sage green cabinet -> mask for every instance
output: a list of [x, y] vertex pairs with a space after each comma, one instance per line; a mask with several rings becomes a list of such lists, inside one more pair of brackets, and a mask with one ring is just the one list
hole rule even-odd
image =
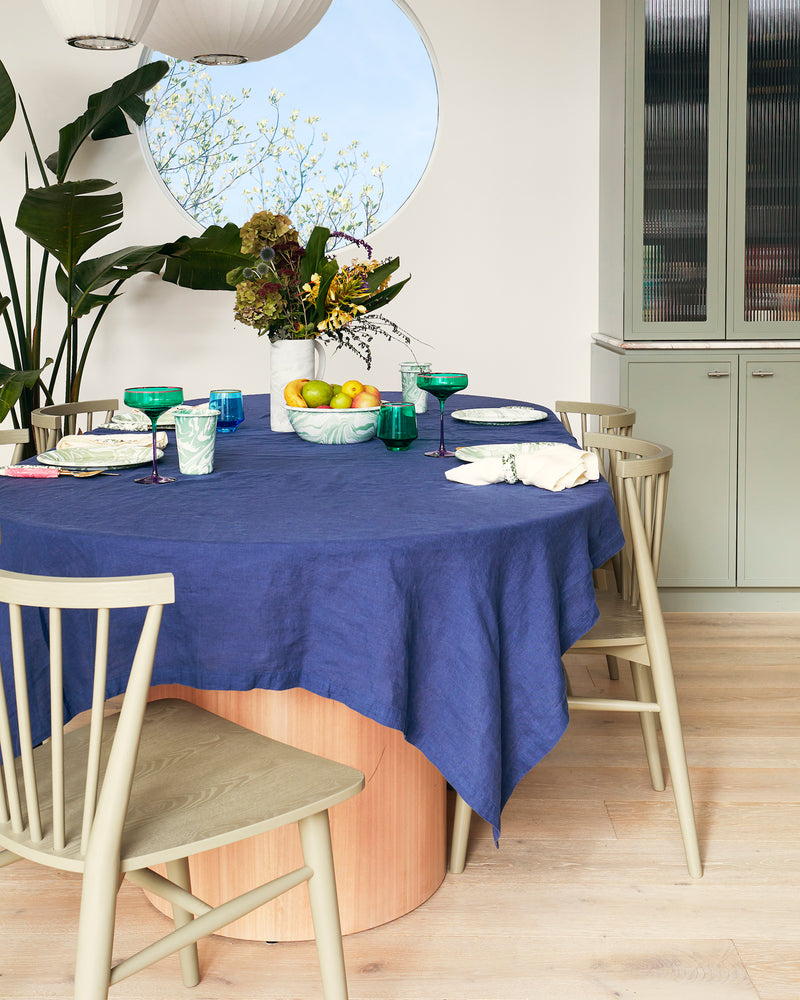
[[659, 577], [660, 587], [705, 588], [800, 587], [800, 449], [795, 432], [800, 414], [800, 351], [619, 350], [595, 344], [593, 348], [593, 398], [621, 402], [637, 410], [634, 435], [671, 446], [675, 457], [669, 484], [663, 554]]
[[618, 339], [642, 341], [699, 341], [800, 339], [800, 172], [796, 163], [800, 136], [800, 4], [776, 0], [601, 0], [600, 283], [600, 333]]
[[800, 587], [800, 446], [796, 430], [800, 413], [800, 353], [788, 357], [782, 353], [757, 354], [741, 353], [739, 364], [739, 416], [738, 555], [737, 582], [739, 586]]

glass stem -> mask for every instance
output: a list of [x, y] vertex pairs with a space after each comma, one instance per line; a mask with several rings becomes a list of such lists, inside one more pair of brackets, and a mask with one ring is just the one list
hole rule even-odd
[[439, 455], [444, 456], [446, 452], [444, 441], [444, 416], [445, 402], [444, 398], [439, 400], [440, 408], [440, 440]]
[[157, 478], [158, 474], [157, 467], [157, 423], [158, 417], [152, 419], [152, 435], [153, 457], [153, 477]]

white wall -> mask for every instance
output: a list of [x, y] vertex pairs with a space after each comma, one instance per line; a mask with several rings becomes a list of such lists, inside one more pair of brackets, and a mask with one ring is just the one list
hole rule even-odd
[[[551, 404], [556, 397], [589, 398], [590, 336], [597, 326], [599, 4], [594, 0], [458, 0], [411, 0], [410, 4], [431, 47], [440, 87], [440, 129], [426, 176], [400, 212], [371, 239], [379, 256], [400, 254], [402, 274], [412, 273], [412, 280], [387, 311], [404, 328], [432, 346], [421, 351], [437, 368], [468, 371], [472, 390]], [[147, 275], [131, 279], [122, 298], [110, 307], [96, 340], [84, 380], [83, 398], [120, 395], [127, 384], [183, 384], [188, 397], [205, 394], [211, 387], [236, 386], [248, 392], [268, 391], [268, 342], [232, 319], [233, 293], [188, 292]], [[141, 52], [97, 53], [73, 50], [59, 39], [38, 0], [30, 0], [5, 21], [0, 56], [25, 103], [44, 154], [56, 148], [58, 128], [84, 111], [88, 94], [103, 88], [136, 67]], [[102, 177], [118, 183], [126, 203], [123, 227], [94, 248], [97, 255], [125, 245], [158, 243], [194, 231], [181, 212], [164, 197], [144, 162], [136, 136], [97, 144], [72, 166], [71, 178]], [[0, 209], [7, 232], [12, 230], [22, 189], [22, 159], [27, 145], [20, 115], [0, 148]], [[406, 351], [378, 340], [369, 381], [385, 389], [399, 388], [397, 365]], [[366, 374], [360, 361], [344, 350], [330, 360], [328, 374], [337, 381]], [[60, 301], [55, 296], [46, 329], [54, 336], [61, 322]], [[11, 361], [0, 330], [0, 361]]]

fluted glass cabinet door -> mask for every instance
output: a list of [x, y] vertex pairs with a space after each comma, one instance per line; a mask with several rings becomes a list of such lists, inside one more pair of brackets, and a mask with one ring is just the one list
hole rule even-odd
[[705, 340], [724, 339], [725, 159], [727, 128], [727, 3], [722, 0], [638, 0], [633, 5], [634, 60], [627, 101], [635, 113], [629, 117], [628, 147], [632, 150], [630, 210], [626, 224], [629, 254], [626, 327], [634, 339], [659, 340], [670, 339]]
[[728, 337], [740, 339], [800, 338], [800, 2], [796, 0], [738, 0], [731, 24], [731, 64], [729, 228], [729, 276]]

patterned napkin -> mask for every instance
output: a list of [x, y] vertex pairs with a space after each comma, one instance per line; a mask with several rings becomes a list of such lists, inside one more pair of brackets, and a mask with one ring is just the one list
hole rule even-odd
[[[77, 435], [67, 435], [61, 438], [56, 446], [58, 450], [73, 447], [90, 448], [95, 444], [106, 449], [117, 445], [147, 447], [152, 447], [152, 432], [146, 433], [102, 434], [94, 434], [89, 432]], [[167, 446], [168, 438], [166, 431], [156, 431], [157, 448], [162, 449]]]
[[485, 485], [503, 482], [512, 483], [520, 482], [556, 492], [599, 479], [600, 473], [598, 457], [594, 454], [566, 444], [560, 444], [528, 453], [515, 454], [511, 453], [496, 457], [485, 458], [445, 471], [445, 476], [452, 481], [469, 485]]
[[35, 478], [39, 479], [48, 478], [58, 478], [60, 471], [56, 468], [52, 468], [43, 466], [21, 465], [0, 468], [0, 475], [15, 478]]
[[[106, 429], [124, 431], [150, 431], [152, 427], [150, 419], [141, 411], [133, 409], [116, 412], [109, 423], [101, 426]], [[157, 422], [157, 426], [174, 427], [174, 419], [173, 408], [160, 415]]]

